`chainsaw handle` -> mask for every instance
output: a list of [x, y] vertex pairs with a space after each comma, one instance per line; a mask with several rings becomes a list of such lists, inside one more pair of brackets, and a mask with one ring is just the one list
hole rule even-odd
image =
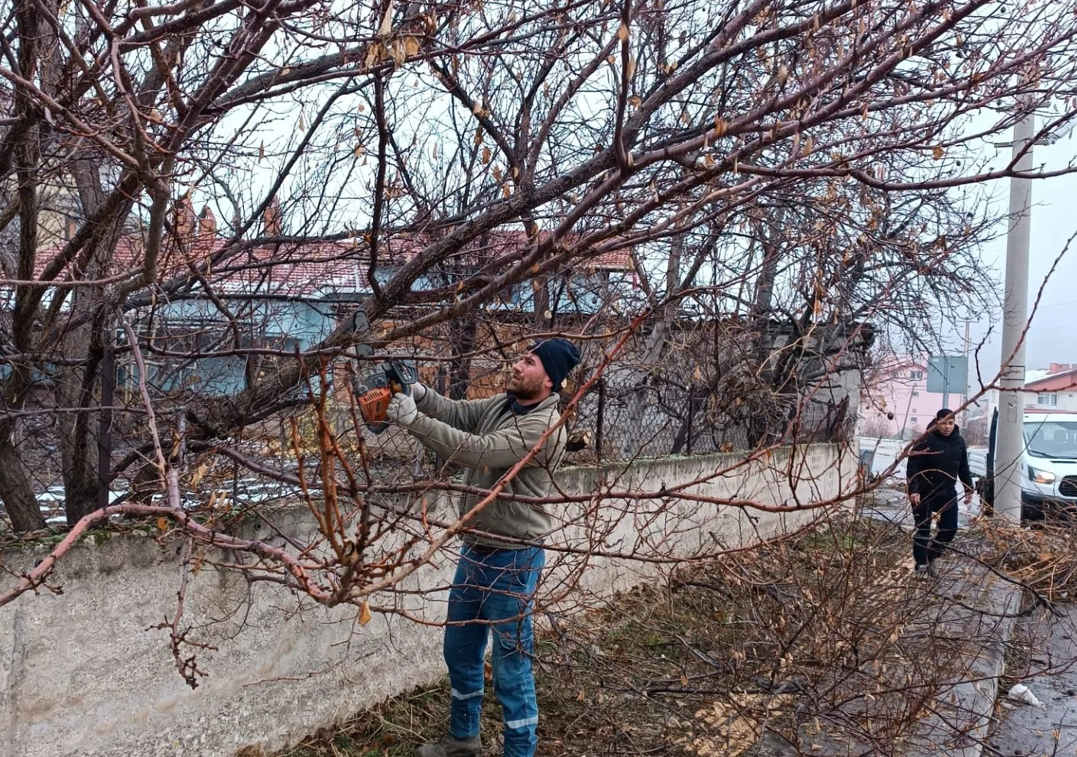
[[417, 382], [418, 378], [417, 369], [413, 361], [393, 360], [384, 368], [390, 389], [395, 393], [401, 393], [407, 396], [411, 395], [411, 385]]

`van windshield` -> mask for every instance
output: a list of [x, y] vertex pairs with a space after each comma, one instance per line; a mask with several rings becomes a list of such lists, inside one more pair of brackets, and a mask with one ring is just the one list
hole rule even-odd
[[1063, 421], [1047, 420], [1032, 422], [1026, 421], [1024, 425], [1025, 439], [1028, 451], [1032, 456], [1047, 458], [1077, 459], [1077, 421]]

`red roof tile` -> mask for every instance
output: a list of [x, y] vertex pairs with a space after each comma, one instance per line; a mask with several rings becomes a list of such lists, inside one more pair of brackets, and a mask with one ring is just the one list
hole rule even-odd
[[[354, 241], [285, 241], [241, 250], [209, 269], [206, 279], [228, 294], [308, 296], [328, 290], [354, 292], [366, 288], [368, 256]], [[225, 239], [204, 234], [185, 244], [177, 244], [172, 236], [166, 238], [157, 266], [157, 280], [162, 281], [189, 274], [193, 268], [224, 251], [227, 245]], [[525, 252], [529, 245], [523, 231], [489, 233], [446, 261], [469, 271], [490, 265], [504, 266], [506, 258], [511, 259]], [[131, 234], [119, 239], [107, 276], [135, 275], [144, 261], [144, 249], [141, 237]], [[429, 239], [395, 234], [379, 246], [379, 261], [382, 266], [401, 265], [425, 249]], [[631, 270], [631, 261], [627, 250], [605, 251], [582, 262], [585, 268], [605, 270]], [[58, 247], [38, 257], [38, 275], [62, 248]]]

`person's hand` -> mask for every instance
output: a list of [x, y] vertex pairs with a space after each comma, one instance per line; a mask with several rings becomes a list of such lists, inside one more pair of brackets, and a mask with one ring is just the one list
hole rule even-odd
[[400, 426], [404, 427], [408, 427], [416, 420], [418, 413], [414, 396], [405, 395], [401, 393], [396, 393], [392, 398], [387, 410], [387, 418]]
[[912, 505], [916, 506], [920, 504], [920, 495], [917, 493], [910, 493], [909, 498]]
[[417, 382], [410, 385], [410, 391], [416, 402], [422, 401], [428, 389], [422, 384]]

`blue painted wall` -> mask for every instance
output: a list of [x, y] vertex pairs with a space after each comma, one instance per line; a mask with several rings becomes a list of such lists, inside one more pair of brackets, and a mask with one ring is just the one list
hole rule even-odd
[[[304, 351], [326, 338], [337, 325], [333, 315], [333, 303], [314, 299], [294, 301], [252, 299], [243, 301], [231, 300], [228, 305], [242, 326], [246, 341], [243, 346], [265, 346], [290, 352], [296, 349]], [[150, 386], [158, 392], [171, 393], [186, 389], [212, 395], [230, 395], [245, 389], [246, 356], [238, 355], [221, 355], [188, 360], [147, 356], [151, 363], [149, 372]], [[224, 328], [225, 320], [214, 304], [205, 298], [158, 304], [152, 317], [158, 325], [204, 332], [199, 341], [199, 348], [208, 352], [232, 350], [233, 338]], [[547, 282], [552, 311], [562, 313], [596, 313], [610, 297], [610, 279], [604, 271], [587, 274], [573, 274], [566, 280], [554, 279]], [[535, 306], [531, 281], [525, 281], [515, 286], [511, 294], [490, 309], [529, 310]], [[137, 379], [129, 369], [120, 379], [121, 384]], [[414, 287], [419, 290], [432, 287], [431, 281], [419, 280]], [[388, 280], [394, 271], [379, 268], [379, 278]], [[172, 347], [177, 352], [190, 350], [191, 345]], [[139, 329], [148, 328], [148, 321], [144, 320]], [[158, 346], [168, 349], [162, 340]]]
[[[296, 349], [304, 351], [326, 338], [336, 326], [331, 303], [318, 301], [250, 300], [228, 303], [240, 326], [244, 347], [268, 347], [290, 353]], [[149, 385], [158, 392], [171, 393], [187, 389], [210, 395], [233, 394], [244, 389], [248, 358], [258, 363], [259, 356], [227, 355], [204, 357], [192, 360], [154, 356], [147, 353]], [[172, 331], [181, 330], [194, 333], [189, 339], [205, 351], [229, 352], [234, 346], [231, 330], [225, 328], [225, 319], [209, 300], [184, 300], [157, 306], [153, 316], [155, 323]], [[137, 381], [137, 375], [129, 371], [119, 382]], [[171, 348], [163, 339], [156, 344], [165, 350]], [[149, 322], [144, 320], [140, 328], [148, 328]]]

